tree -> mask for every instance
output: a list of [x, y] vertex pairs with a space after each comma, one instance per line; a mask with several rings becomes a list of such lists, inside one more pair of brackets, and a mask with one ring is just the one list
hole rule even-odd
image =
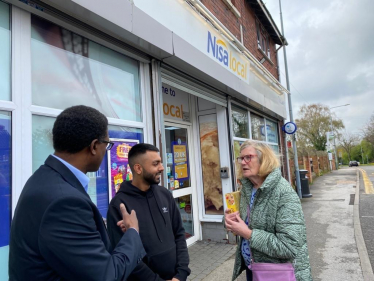
[[300, 116], [296, 121], [298, 127], [297, 136], [300, 143], [307, 147], [313, 147], [319, 151], [325, 151], [327, 142], [326, 133], [331, 131], [331, 117], [332, 119], [332, 125], [335, 136], [339, 135], [339, 130], [345, 128], [342, 120], [335, 117], [328, 107], [321, 104], [312, 104], [310, 105], [304, 105], [300, 108], [298, 116]]
[[342, 148], [346, 151], [348, 156], [348, 160], [351, 161], [352, 157], [352, 152], [354, 147], [355, 147], [358, 140], [358, 138], [357, 136], [347, 132], [346, 132], [340, 136], [339, 139], [340, 144]]
[[373, 145], [374, 145], [374, 114], [372, 114], [369, 120], [369, 121], [364, 128], [364, 138]]

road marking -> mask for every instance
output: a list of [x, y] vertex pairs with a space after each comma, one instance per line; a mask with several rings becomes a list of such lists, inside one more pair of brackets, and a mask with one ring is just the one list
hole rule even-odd
[[362, 174], [365, 187], [365, 193], [368, 194], [374, 194], [374, 191], [373, 184], [369, 178], [366, 172], [366, 171], [361, 168], [357, 168], [361, 171]]
[[363, 218], [374, 218], [374, 216], [360, 216]]

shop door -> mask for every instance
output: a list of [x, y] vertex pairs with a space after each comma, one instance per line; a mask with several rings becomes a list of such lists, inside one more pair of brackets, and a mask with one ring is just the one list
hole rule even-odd
[[185, 229], [187, 245], [190, 245], [198, 240], [200, 231], [199, 229], [197, 203], [196, 190], [196, 180], [192, 156], [194, 155], [193, 142], [191, 136], [191, 126], [168, 122], [165, 122], [164, 129], [165, 129], [166, 151], [164, 156], [165, 170], [167, 177], [167, 188], [171, 191], [181, 214], [183, 225]]

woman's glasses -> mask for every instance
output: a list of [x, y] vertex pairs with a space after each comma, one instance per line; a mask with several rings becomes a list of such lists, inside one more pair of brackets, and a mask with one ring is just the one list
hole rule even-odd
[[251, 154], [240, 157], [237, 157], [236, 159], [239, 164], [241, 164], [243, 160], [247, 163], [251, 162], [251, 159], [256, 156], [258, 155], [249, 155]]

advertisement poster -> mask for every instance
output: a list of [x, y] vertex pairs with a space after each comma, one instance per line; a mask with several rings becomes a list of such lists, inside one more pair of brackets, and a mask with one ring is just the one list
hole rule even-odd
[[110, 151], [110, 155], [108, 158], [108, 167], [110, 172], [109, 185], [110, 186], [109, 191], [109, 200], [111, 200], [119, 189], [120, 185], [123, 181], [127, 181], [132, 180], [132, 173], [130, 167], [128, 163], [128, 153], [133, 146], [139, 143], [139, 140], [121, 139], [112, 139], [110, 140], [115, 143]]
[[189, 170], [188, 164], [189, 166], [187, 152], [187, 147], [186, 143], [183, 143], [180, 141], [177, 142], [173, 142], [172, 144], [172, 148], [174, 161], [173, 165], [174, 175], [174, 179], [177, 180], [185, 180], [189, 178], [188, 172]]
[[223, 209], [222, 183], [220, 175], [220, 163], [219, 150], [218, 133], [217, 116], [215, 114], [201, 116], [199, 117], [200, 135], [201, 162], [202, 166], [203, 183], [204, 197], [205, 213], [209, 215], [223, 215]]

